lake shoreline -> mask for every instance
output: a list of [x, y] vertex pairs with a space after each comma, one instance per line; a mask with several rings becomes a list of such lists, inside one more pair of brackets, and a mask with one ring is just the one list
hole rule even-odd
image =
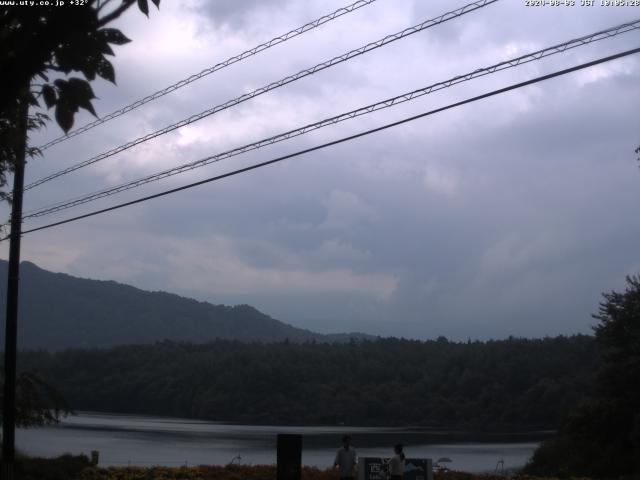
[[453, 435], [449, 433], [434, 434], [434, 430], [416, 429], [333, 426], [283, 426], [245, 425], [159, 417], [82, 413], [64, 419], [59, 425], [35, 429], [17, 430], [17, 446], [28, 455], [43, 457], [54, 457], [65, 453], [89, 455], [92, 450], [100, 451], [100, 464], [104, 466], [151, 465], [179, 466], [184, 465], [226, 465], [236, 458], [244, 465], [268, 465], [276, 463], [276, 438], [279, 433], [294, 433], [303, 435], [302, 464], [322, 468], [330, 467], [343, 434], [352, 434], [356, 450], [361, 457], [383, 457], [391, 455], [391, 445], [402, 442], [408, 455], [419, 458], [453, 458], [453, 468], [468, 471], [493, 471], [498, 461], [504, 460], [505, 469], [524, 466], [541, 440], [522, 435], [494, 436]]
[[264, 427], [271, 427], [275, 426], [287, 429], [296, 428], [326, 428], [335, 427], [348, 430], [373, 429], [384, 431], [395, 431], [412, 432], [437, 436], [446, 436], [466, 438], [477, 440], [481, 437], [492, 438], [508, 438], [545, 439], [553, 436], [557, 433], [556, 429], [525, 426], [520, 427], [514, 426], [507, 428], [466, 428], [442, 425], [398, 424], [343, 424], [337, 425], [330, 423], [291, 423], [261, 422], [253, 421], [249, 422], [216, 420], [192, 417], [180, 417], [157, 415], [142, 413], [116, 412], [106, 411], [89, 411], [79, 410], [70, 415], [89, 416], [93, 415], [118, 418], [148, 418], [179, 422], [187, 424], [191, 422], [225, 426], [235, 426], [252, 425]]

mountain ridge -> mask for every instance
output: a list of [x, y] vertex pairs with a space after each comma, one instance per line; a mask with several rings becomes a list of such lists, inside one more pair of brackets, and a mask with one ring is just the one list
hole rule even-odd
[[[288, 340], [294, 342], [343, 342], [355, 338], [374, 338], [365, 334], [355, 333], [322, 334], [293, 326], [273, 318], [249, 305], [218, 305], [163, 291], [149, 291], [111, 280], [94, 280], [46, 270], [27, 260], [21, 263], [21, 290], [19, 300], [18, 348], [59, 350], [71, 347], [100, 348], [129, 344], [147, 344], [165, 340], [202, 343], [218, 339], [248, 342], [275, 342]], [[0, 307], [4, 315], [6, 305], [5, 293], [8, 263], [0, 259]], [[4, 329], [0, 330], [0, 339], [4, 339]]]

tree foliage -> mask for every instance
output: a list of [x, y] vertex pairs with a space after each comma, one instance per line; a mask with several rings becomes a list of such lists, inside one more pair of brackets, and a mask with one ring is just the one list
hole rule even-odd
[[640, 474], [640, 276], [629, 276], [627, 280], [627, 289], [623, 292], [612, 292], [603, 294], [604, 300], [600, 305], [598, 313], [593, 317], [599, 321], [594, 329], [601, 352], [601, 360], [592, 395], [566, 417], [558, 437], [543, 444], [536, 452], [528, 468], [530, 473], [541, 474], [583, 475], [603, 478]]
[[[66, 133], [72, 128], [75, 114], [82, 108], [97, 116], [92, 103], [95, 96], [89, 82], [99, 77], [115, 83], [115, 71], [108, 57], [114, 55], [113, 47], [130, 41], [120, 30], [106, 27], [136, 3], [143, 14], [148, 15], [149, 9], [147, 0], [123, 0], [116, 6], [113, 0], [88, 0], [85, 5], [77, 6], [0, 6], [0, 189], [6, 185], [6, 175], [15, 165], [17, 154], [24, 142], [22, 130], [16, 128], [25, 105], [34, 108], [54, 109], [56, 122]], [[28, 131], [42, 127], [49, 117], [42, 112], [38, 112], [29, 117]], [[32, 155], [38, 152], [32, 148], [27, 153]], [[151, 0], [158, 7], [161, 0]]]
[[[37, 154], [38, 150], [29, 145], [25, 133], [45, 126], [48, 116], [41, 111], [29, 115], [29, 108], [55, 108], [55, 120], [66, 133], [72, 128], [75, 114], [82, 108], [96, 115], [92, 102], [95, 96], [89, 82], [99, 76], [115, 84], [115, 71], [107, 56], [114, 55], [112, 45], [122, 45], [130, 40], [119, 30], [105, 27], [119, 17], [134, 4], [136, 0], [123, 0], [116, 6], [112, 0], [88, 0], [85, 5], [50, 6], [8, 5], [3, 1], [0, 13], [0, 190], [7, 184], [7, 175], [23, 157], [25, 147], [27, 158]], [[16, 380], [17, 426], [42, 425], [56, 421], [66, 408], [62, 398], [55, 390], [35, 375], [24, 372]], [[137, 0], [138, 8], [147, 16], [149, 10], [147, 0]], [[6, 192], [0, 191], [0, 198], [8, 198]], [[158, 7], [161, 0], [151, 0]], [[71, 76], [79, 73], [83, 77]]]
[[75, 349], [54, 353], [38, 351], [23, 352], [20, 357], [22, 367], [52, 380], [75, 409], [187, 417], [224, 421], [260, 423], [394, 425], [422, 425], [492, 430], [553, 428], [580, 397], [585, 395], [598, 359], [593, 337], [577, 336], [530, 340], [513, 338], [501, 341], [458, 343], [443, 339], [423, 342], [397, 339], [386, 339], [335, 344], [282, 342], [269, 344], [220, 341], [199, 345], [164, 342], [153, 345], [126, 346], [107, 349]]
[[[58, 422], [60, 417], [72, 412], [66, 401], [56, 389], [44, 381], [38, 376], [27, 372], [23, 372], [16, 377], [16, 426], [24, 428], [38, 426], [42, 426]], [[0, 395], [0, 424], [2, 419], [2, 404]], [[2, 382], [0, 382], [0, 394], [2, 391]]]

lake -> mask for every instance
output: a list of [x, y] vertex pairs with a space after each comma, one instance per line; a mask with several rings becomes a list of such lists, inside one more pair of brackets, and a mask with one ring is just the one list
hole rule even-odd
[[527, 461], [545, 433], [514, 435], [475, 435], [418, 428], [380, 428], [332, 426], [263, 426], [230, 424], [184, 419], [90, 413], [80, 413], [64, 419], [59, 425], [43, 428], [19, 429], [16, 434], [17, 449], [29, 454], [48, 457], [67, 453], [78, 454], [98, 450], [100, 454], [100, 466], [140, 465], [162, 465], [167, 466], [213, 464], [227, 464], [234, 460], [243, 464], [274, 464], [276, 460], [276, 434], [281, 433], [297, 433], [303, 435], [303, 464], [325, 468], [331, 465], [342, 434], [352, 434], [354, 446], [359, 456], [387, 457], [391, 455], [391, 446], [397, 443], [404, 443], [406, 456], [437, 459], [447, 457], [451, 459], [450, 468], [474, 472], [493, 471], [498, 461], [504, 460], [504, 469], [521, 467]]

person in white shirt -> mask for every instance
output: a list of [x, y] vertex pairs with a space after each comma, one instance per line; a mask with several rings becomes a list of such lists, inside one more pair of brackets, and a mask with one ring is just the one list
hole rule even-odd
[[405, 456], [403, 452], [403, 446], [400, 444], [396, 444], [394, 447], [394, 456], [389, 459], [388, 463], [390, 479], [393, 480], [403, 480], [405, 461]]
[[354, 471], [357, 464], [357, 455], [355, 450], [351, 445], [351, 437], [348, 435], [344, 435], [342, 439], [343, 446], [337, 451], [334, 462], [334, 468], [338, 468], [340, 479], [351, 480], [354, 478]]

